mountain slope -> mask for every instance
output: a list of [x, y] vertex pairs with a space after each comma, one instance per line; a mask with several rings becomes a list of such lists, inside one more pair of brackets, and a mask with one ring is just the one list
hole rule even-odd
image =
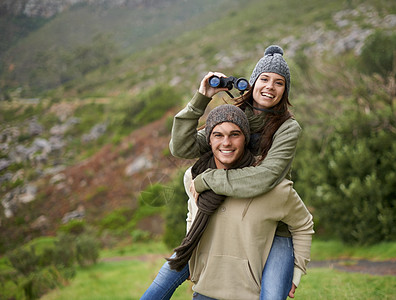
[[173, 1], [150, 1], [143, 5], [123, 5], [119, 6], [81, 5], [74, 6], [49, 20], [43, 21], [44, 25], [33, 31], [27, 36], [21, 39], [1, 55], [2, 69], [2, 86], [20, 86], [32, 84], [31, 79], [35, 70], [40, 67], [39, 56], [51, 56], [55, 64], [61, 64], [62, 56], [78, 51], [78, 47], [90, 45], [95, 36], [102, 35], [109, 37], [108, 43], [113, 43], [116, 51], [119, 55], [130, 54], [143, 49], [154, 46], [165, 40], [169, 40], [189, 30], [200, 28], [216, 19], [220, 15], [239, 5], [235, 0], [227, 1], [223, 0], [215, 1], [204, 0], [198, 1], [171, 0]]
[[[68, 145], [61, 155], [40, 165], [41, 156], [34, 154], [31, 161], [15, 162], [3, 169], [6, 164], [1, 164], [2, 201], [16, 189], [32, 183], [38, 187], [36, 199], [22, 206], [15, 218], [6, 219], [2, 213], [2, 235], [13, 236], [13, 230], [23, 233], [17, 237], [30, 239], [35, 234], [55, 232], [65, 214], [78, 210], [79, 204], [85, 209], [87, 221], [99, 218], [114, 208], [125, 206], [136, 207], [136, 196], [146, 185], [148, 178], [153, 179], [164, 174], [170, 177], [178, 167], [191, 163], [172, 158], [167, 149], [170, 134], [164, 128], [169, 128], [170, 117], [178, 108], [169, 111], [161, 120], [139, 129], [145, 118], [154, 114], [152, 105], [159, 106], [170, 98], [186, 101], [192, 96], [204, 74], [212, 69], [231, 75], [248, 77], [257, 60], [269, 44], [276, 43], [283, 47], [292, 72], [291, 98], [302, 124], [315, 121], [326, 128], [321, 119], [312, 116], [324, 105], [328, 114], [340, 113], [339, 104], [355, 99], [357, 87], [349, 84], [356, 74], [355, 62], [359, 56], [359, 48], [369, 34], [377, 30], [391, 32], [395, 27], [393, 20], [396, 13], [396, 4], [386, 1], [321, 1], [313, 0], [272, 2], [253, 0], [226, 6], [220, 1], [215, 3], [191, 1], [175, 2], [175, 6], [149, 10], [93, 9], [87, 6], [77, 7], [52, 19], [13, 48], [8, 54], [19, 62], [21, 78], [16, 73], [8, 74], [18, 87], [21, 83], [20, 78], [42, 82], [60, 72], [57, 63], [52, 71], [43, 67], [42, 73], [29, 73], [29, 69], [21, 68], [33, 52], [46, 50], [49, 57], [56, 61], [56, 54], [66, 55], [60, 48], [74, 48], [105, 28], [118, 35], [119, 42], [125, 42], [125, 53], [110, 60], [107, 64], [87, 72], [40, 97], [24, 100], [23, 89], [12, 90], [10, 103], [1, 103], [1, 162], [8, 159], [14, 149], [8, 138], [16, 140], [15, 147], [30, 149], [36, 144], [40, 144], [65, 128], [64, 140]], [[107, 131], [97, 140], [82, 141], [98, 125], [107, 125]], [[148, 163], [138, 172], [126, 175], [135, 161]], [[46, 169], [59, 166], [65, 168], [50, 176], [40, 177]], [[32, 226], [44, 215], [49, 221], [43, 228]], [[168, 97], [160, 98], [160, 91], [165, 85]], [[31, 135], [26, 128], [34, 130], [41, 126], [45, 128]], [[188, 5], [191, 10], [187, 18], [184, 12]], [[180, 23], [172, 25], [179, 15]]]

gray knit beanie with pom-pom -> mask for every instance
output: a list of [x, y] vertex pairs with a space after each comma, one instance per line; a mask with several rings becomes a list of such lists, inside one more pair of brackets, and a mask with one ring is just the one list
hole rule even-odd
[[210, 143], [210, 136], [214, 127], [219, 124], [225, 122], [231, 122], [237, 125], [241, 130], [245, 137], [246, 144], [248, 144], [250, 139], [250, 133], [249, 122], [244, 112], [238, 107], [234, 105], [228, 104], [224, 104], [214, 108], [208, 115], [206, 122], [205, 131], [208, 143]]
[[259, 60], [254, 69], [251, 75], [249, 82], [252, 87], [261, 73], [265, 72], [270, 73], [275, 73], [280, 75], [284, 77], [286, 82], [286, 90], [288, 94], [290, 90], [290, 71], [288, 65], [283, 57], [283, 53], [284, 53], [282, 48], [276, 45], [271, 45], [266, 49], [263, 57]]

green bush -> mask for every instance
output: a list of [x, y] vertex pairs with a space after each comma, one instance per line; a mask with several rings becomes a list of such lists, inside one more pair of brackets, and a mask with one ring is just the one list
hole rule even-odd
[[149, 185], [145, 190], [140, 193], [138, 197], [139, 205], [142, 206], [151, 207], [155, 208], [156, 207], [161, 207], [165, 205], [168, 199], [167, 194], [168, 192], [168, 188], [158, 183], [154, 183], [156, 184]]
[[111, 231], [122, 229], [127, 225], [128, 219], [132, 216], [133, 210], [129, 208], [120, 208], [122, 209], [117, 209], [111, 212], [100, 221], [100, 226], [102, 230], [113, 230]]
[[8, 258], [13, 268], [14, 268], [19, 272], [24, 275], [27, 275], [35, 271], [37, 268], [40, 257], [37, 255], [34, 247], [30, 247], [26, 249], [24, 248], [19, 248], [13, 251], [9, 254], [8, 253]]
[[39, 270], [30, 274], [22, 282], [22, 286], [27, 300], [28, 299], [39, 299], [43, 295], [60, 285], [66, 282], [65, 281], [59, 271], [53, 266], [49, 266]]
[[138, 96], [139, 100], [144, 103], [144, 107], [136, 116], [134, 120], [134, 124], [141, 126], [149, 123], [161, 118], [165, 113], [169, 109], [175, 106], [180, 103], [181, 99], [180, 95], [176, 91], [175, 89], [168, 86], [157, 86]]
[[55, 244], [54, 254], [53, 259], [53, 264], [54, 264], [58, 267], [64, 269], [73, 267], [75, 260], [76, 252], [74, 242], [75, 239], [73, 235], [59, 233], [58, 235], [58, 239]]
[[71, 221], [61, 226], [60, 225], [59, 232], [67, 234], [71, 234], [76, 235], [83, 233], [85, 231], [86, 227], [85, 221], [81, 220], [71, 220]]
[[[298, 175], [299, 189], [305, 201], [314, 207], [314, 213], [316, 225], [346, 242], [354, 244], [372, 244], [382, 241], [396, 241], [396, 142], [395, 119], [391, 109], [385, 108], [371, 113], [364, 113], [354, 109], [347, 110], [341, 115], [329, 121], [329, 126], [334, 129], [323, 139], [315, 139], [305, 136], [303, 143], [307, 140], [310, 147], [304, 146], [304, 154], [299, 159]], [[301, 160], [305, 160], [305, 164], [310, 164], [310, 168], [304, 166]]]
[[[99, 250], [100, 244], [94, 237], [86, 233], [78, 235], [61, 233], [57, 237], [53, 242], [46, 241], [42, 243], [43, 239], [30, 242], [30, 246], [25, 245], [13, 251], [7, 255], [8, 260], [13, 268], [5, 275], [4, 279], [0, 276], [2, 286], [13, 286], [13, 296], [14, 298], [22, 292], [25, 294], [26, 299], [36, 299], [54, 288], [67, 282], [67, 280], [72, 278], [76, 275], [75, 262], [76, 260], [80, 266], [85, 266], [96, 263], [99, 256]], [[40, 245], [38, 252], [32, 244]], [[16, 273], [11, 280], [7, 274], [12, 274]], [[14, 285], [11, 281], [15, 282]]]
[[117, 101], [112, 105], [110, 109], [108, 122], [109, 126], [109, 131], [112, 131], [119, 135], [125, 135], [138, 128], [153, 121], [160, 119], [169, 109], [176, 106], [181, 102], [182, 96], [172, 87], [164, 85], [157, 85], [137, 95], [132, 99], [123, 95], [118, 97]]
[[170, 195], [168, 195], [171, 191], [168, 186], [157, 183], [145, 187], [147, 188], [138, 195], [139, 208], [136, 210], [126, 226], [126, 228], [132, 235], [136, 228], [139, 221], [147, 217], [155, 215], [160, 214], [164, 211], [165, 204]]
[[184, 172], [180, 171], [178, 175], [175, 178], [172, 183], [173, 195], [167, 203], [166, 208], [165, 227], [165, 231], [163, 239], [165, 244], [169, 247], [173, 248], [179, 245], [182, 240], [186, 234], [186, 226], [187, 204], [188, 197], [185, 192], [183, 178]]
[[89, 265], [96, 264], [97, 261], [99, 257], [99, 252], [100, 246], [96, 238], [93, 237], [87, 234], [82, 234], [84, 235], [79, 235], [76, 239], [76, 258], [79, 265], [83, 267]]
[[387, 77], [391, 74], [396, 75], [395, 69], [396, 67], [396, 33], [389, 33], [381, 31], [377, 31], [368, 38], [362, 50], [362, 52], [359, 58], [359, 64], [362, 71], [367, 74], [370, 75], [374, 73], [377, 73], [384, 77]]
[[131, 237], [133, 242], [141, 242], [148, 241], [150, 238], [150, 232], [138, 229], [136, 229], [131, 232]]

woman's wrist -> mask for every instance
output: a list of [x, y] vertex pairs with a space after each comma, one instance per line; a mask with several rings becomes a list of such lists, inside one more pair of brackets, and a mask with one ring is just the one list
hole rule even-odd
[[198, 175], [197, 175], [194, 180], [194, 184], [195, 190], [197, 193], [201, 193], [209, 189], [205, 184], [205, 183], [202, 178], [202, 173]]

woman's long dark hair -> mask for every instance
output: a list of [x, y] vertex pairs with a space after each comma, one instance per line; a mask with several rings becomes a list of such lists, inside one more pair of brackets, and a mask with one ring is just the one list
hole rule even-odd
[[[265, 123], [261, 132], [260, 137], [260, 157], [257, 164], [264, 160], [268, 152], [272, 145], [273, 137], [275, 133], [284, 122], [293, 116], [289, 109], [289, 106], [292, 106], [288, 98], [288, 94], [285, 89], [281, 101], [276, 105], [270, 109], [266, 110]], [[253, 94], [254, 84], [245, 94], [235, 99], [236, 103], [234, 104], [238, 106], [243, 110], [245, 110], [247, 106], [253, 107]]]

